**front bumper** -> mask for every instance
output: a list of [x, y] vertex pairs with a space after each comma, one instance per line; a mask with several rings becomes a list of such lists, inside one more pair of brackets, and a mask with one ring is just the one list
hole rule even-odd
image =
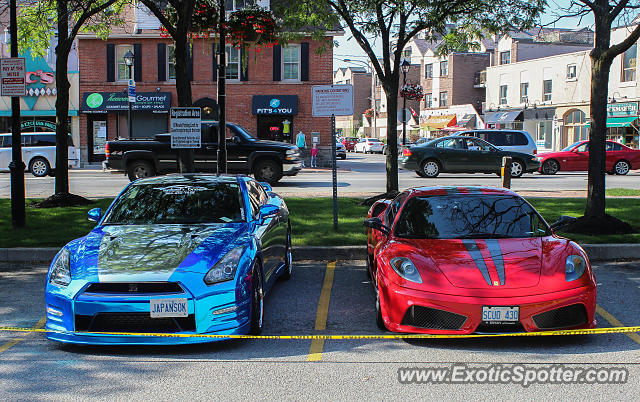
[[285, 176], [294, 176], [298, 174], [302, 168], [302, 161], [291, 164], [283, 164], [283, 173], [281, 173]]
[[[503, 298], [499, 297], [475, 297], [451, 295], [420, 291], [402, 287], [386, 279], [382, 278], [380, 289], [380, 296], [382, 313], [385, 324], [389, 330], [396, 332], [425, 333], [436, 334], [469, 334], [477, 332], [482, 323], [482, 306], [519, 306], [519, 325], [514, 325], [514, 330], [510, 331], [508, 324], [501, 326], [505, 332], [519, 332], [523, 330], [529, 332], [548, 330], [538, 328], [532, 317], [554, 309], [581, 303], [585, 307], [587, 320], [583, 325], [565, 327], [561, 329], [580, 328], [594, 328], [596, 324], [595, 316], [596, 296], [596, 288], [589, 286], [575, 288], [557, 292], [535, 295]], [[458, 330], [446, 330], [422, 328], [402, 324], [405, 315], [411, 306], [421, 306], [461, 315], [468, 317]]]

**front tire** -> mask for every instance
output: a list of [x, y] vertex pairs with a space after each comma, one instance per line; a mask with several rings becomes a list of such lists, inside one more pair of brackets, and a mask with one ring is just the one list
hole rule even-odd
[[556, 160], [552, 159], [547, 159], [543, 164], [541, 169], [541, 173], [547, 175], [553, 175], [557, 173], [560, 169], [559, 164]]
[[624, 160], [619, 160], [614, 166], [614, 170], [617, 175], [625, 175], [629, 172], [631, 167], [630, 166], [629, 162], [628, 162]]
[[291, 228], [290, 223], [288, 223], [287, 232], [286, 248], [285, 255], [285, 261], [284, 272], [282, 275], [282, 279], [289, 280], [292, 276], [293, 267], [292, 260], [292, 251], [291, 232]]
[[388, 330], [384, 322], [381, 311], [380, 298], [380, 292], [378, 287], [376, 284], [376, 324], [379, 329], [383, 331], [387, 331]]
[[424, 172], [420, 170], [416, 170], [415, 173], [420, 177], [427, 177]]
[[524, 172], [524, 166], [522, 162], [518, 160], [514, 160], [512, 161], [511, 170], [511, 176], [515, 178], [518, 178], [522, 176]]
[[151, 177], [155, 176], [155, 172], [153, 166], [149, 162], [142, 160], [132, 162], [128, 165], [127, 170], [128, 176], [130, 181], [132, 181], [143, 178]]
[[433, 159], [429, 159], [422, 163], [421, 169], [425, 176], [425, 177], [430, 178], [434, 178], [438, 176], [440, 172], [441, 168], [439, 162]]
[[282, 177], [282, 170], [281, 166], [274, 161], [269, 159], [265, 159], [257, 162], [254, 168], [254, 175], [256, 180], [273, 184], [277, 183]]
[[33, 176], [38, 177], [44, 177], [48, 175], [51, 171], [50, 164], [45, 158], [41, 157], [35, 157], [30, 161], [29, 166], [29, 170]]
[[261, 272], [257, 263], [256, 262], [252, 275], [252, 291], [251, 314], [251, 323], [250, 334], [255, 335], [260, 335], [262, 332], [264, 324], [264, 301], [263, 282]]

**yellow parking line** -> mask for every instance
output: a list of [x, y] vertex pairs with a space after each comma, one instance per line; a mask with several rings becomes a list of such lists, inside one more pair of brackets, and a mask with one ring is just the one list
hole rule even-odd
[[[23, 338], [18, 338], [20, 339], [15, 339], [8, 342], [0, 346], [0, 354], [6, 351], [17, 344], [24, 340]], [[46, 317], [44, 317], [38, 321], [32, 328], [33, 329], [39, 329], [43, 327], [45, 325], [46, 321]]]
[[[612, 326], [617, 327], [625, 327], [622, 323], [611, 314], [605, 310], [599, 305], [596, 305], [596, 312], [612, 325]], [[626, 333], [625, 335], [640, 345], [640, 336], [636, 333]]]
[[[316, 315], [315, 330], [325, 330], [332, 287], [336, 262], [328, 262], [326, 269], [324, 279], [320, 296]], [[318, 361], [322, 360], [322, 352], [324, 344], [324, 339], [312, 340], [307, 361]]]

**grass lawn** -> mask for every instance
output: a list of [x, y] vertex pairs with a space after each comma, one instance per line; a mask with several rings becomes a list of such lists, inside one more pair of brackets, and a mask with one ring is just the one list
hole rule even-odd
[[[346, 198], [339, 198], [339, 232], [333, 232], [332, 198], [326, 197], [320, 198], [286, 198], [291, 215], [294, 245], [301, 246], [364, 245], [366, 241], [364, 229], [362, 222], [368, 208], [359, 204], [360, 199]], [[35, 200], [27, 200], [27, 228], [15, 230], [11, 228], [10, 199], [0, 199], [0, 247], [60, 247], [75, 238], [85, 235], [94, 225], [87, 220], [86, 211], [97, 206], [106, 210], [112, 199], [103, 199], [90, 206], [68, 208], [38, 209], [29, 207]], [[584, 210], [586, 199], [564, 198], [528, 198], [550, 224], [561, 215], [580, 216]], [[636, 199], [615, 198], [607, 200], [608, 213], [628, 222], [634, 227], [640, 229], [640, 201]], [[590, 236], [558, 233], [582, 243], [640, 243], [640, 233], [629, 235]]]
[[617, 188], [608, 188], [610, 189], [606, 189], [606, 195], [608, 196], [627, 197], [640, 196], [640, 190], [635, 189]]

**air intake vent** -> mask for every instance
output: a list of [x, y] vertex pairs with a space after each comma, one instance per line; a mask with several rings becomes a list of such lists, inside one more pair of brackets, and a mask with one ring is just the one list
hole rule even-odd
[[573, 327], [586, 324], [587, 322], [587, 313], [583, 304], [574, 304], [535, 315], [532, 318], [534, 322], [539, 329], [556, 329]]
[[414, 305], [409, 308], [405, 314], [402, 323], [404, 325], [428, 329], [447, 330], [459, 330], [468, 318], [466, 316], [437, 309], [421, 306]]

